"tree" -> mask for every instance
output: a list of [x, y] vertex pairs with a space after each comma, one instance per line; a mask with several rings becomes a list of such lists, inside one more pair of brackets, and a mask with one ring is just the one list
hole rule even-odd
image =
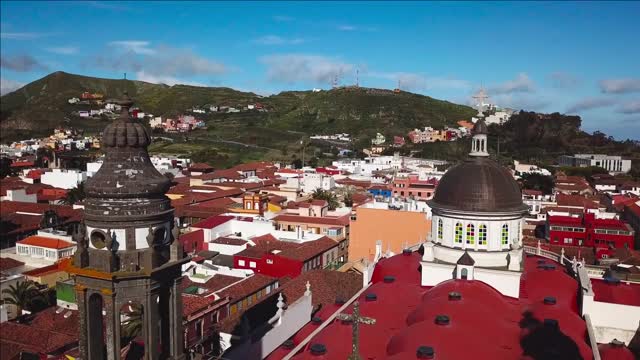
[[6, 157], [1, 157], [0, 160], [0, 179], [4, 178], [11, 175], [11, 165], [12, 161], [10, 158]]
[[83, 200], [86, 196], [84, 188], [84, 182], [80, 182], [77, 187], [69, 190], [68, 191], [65, 197], [62, 201], [62, 203], [68, 205], [72, 205]]
[[526, 173], [521, 175], [523, 187], [525, 189], [538, 190], [543, 192], [543, 194], [551, 194], [554, 187], [554, 182], [552, 177], [533, 173]]
[[353, 207], [353, 193], [351, 192], [349, 192], [344, 196], [343, 201], [345, 206], [348, 207]]
[[122, 338], [129, 339], [129, 340], [134, 338], [142, 333], [143, 309], [140, 304], [131, 303], [127, 305], [131, 310], [131, 311], [127, 313], [125, 319], [121, 323], [122, 329], [121, 334]]
[[312, 193], [312, 198], [316, 200], [326, 200], [328, 203], [330, 211], [331, 210], [335, 210], [338, 206], [339, 204], [336, 196], [333, 192], [326, 191], [320, 188], [318, 188]]
[[21, 316], [24, 309], [30, 309], [38, 300], [44, 302], [46, 300], [39, 291], [34, 281], [18, 281], [15, 285], [11, 285], [7, 288], [2, 290], [2, 294], [7, 294], [3, 298], [4, 303], [15, 305], [17, 309], [18, 316]]

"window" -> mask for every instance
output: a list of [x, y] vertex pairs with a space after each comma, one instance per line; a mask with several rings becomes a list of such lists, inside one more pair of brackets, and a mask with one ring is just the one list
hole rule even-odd
[[501, 234], [501, 244], [503, 245], [507, 245], [508, 243], [509, 233], [509, 229], [508, 224], [503, 224]]
[[201, 320], [197, 320], [195, 324], [196, 336], [197, 339], [201, 339], [203, 334], [203, 321]]
[[256, 268], [256, 262], [250, 261], [249, 263], [249, 267], [252, 268]]
[[443, 223], [442, 219], [440, 219], [438, 220], [437, 235], [438, 239], [441, 240], [443, 239]]
[[481, 224], [479, 227], [479, 245], [487, 245], [487, 227], [485, 224]]
[[573, 243], [573, 239], [571, 238], [564, 238], [564, 243], [567, 244], [571, 244]]
[[474, 244], [475, 242], [475, 228], [473, 224], [469, 224], [467, 225], [466, 236], [466, 243], [469, 244]]
[[238, 265], [241, 266], [245, 266], [245, 261], [243, 260], [238, 260]]
[[271, 259], [267, 259], [266, 262], [268, 264], [273, 264], [273, 260]]
[[454, 243], [461, 244], [462, 242], [462, 232], [463, 232], [461, 223], [456, 223], [455, 228], [455, 232]]

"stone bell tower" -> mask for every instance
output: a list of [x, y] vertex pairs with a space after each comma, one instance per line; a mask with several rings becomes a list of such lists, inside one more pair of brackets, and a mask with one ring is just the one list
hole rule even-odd
[[134, 102], [125, 94], [124, 98], [114, 102], [122, 106], [121, 116], [104, 129], [102, 139], [105, 158], [100, 170], [86, 182], [85, 219], [74, 235], [78, 250], [67, 270], [75, 276], [80, 322], [80, 352], [83, 360], [121, 360], [121, 347], [127, 345], [120, 340], [124, 337], [121, 322], [132, 322], [134, 307], [138, 326], [135, 336], [144, 343], [144, 360], [166, 359], [175, 360], [184, 359], [182, 332], [182, 308], [179, 284], [181, 280], [181, 265], [187, 261], [177, 240], [178, 234], [170, 201], [165, 195], [170, 185], [170, 180], [158, 172], [150, 161], [147, 148], [150, 143], [150, 135], [138, 121], [129, 118], [129, 109]]

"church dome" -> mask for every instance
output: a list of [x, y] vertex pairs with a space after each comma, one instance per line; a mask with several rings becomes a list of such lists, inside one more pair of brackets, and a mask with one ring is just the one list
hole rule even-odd
[[519, 186], [508, 171], [495, 162], [484, 157], [472, 157], [449, 169], [442, 178], [437, 187], [433, 200], [430, 201], [430, 205], [435, 208], [475, 212], [500, 212], [523, 211], [527, 208], [523, 203]]
[[108, 125], [103, 131], [102, 142], [103, 146], [108, 147], [147, 147], [150, 143], [150, 137], [143, 125], [136, 121], [127, 121], [117, 120]]

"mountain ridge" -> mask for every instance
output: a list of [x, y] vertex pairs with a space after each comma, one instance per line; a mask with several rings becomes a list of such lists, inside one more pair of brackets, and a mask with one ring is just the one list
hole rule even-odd
[[[270, 126], [278, 129], [308, 132], [339, 131], [363, 131], [370, 134], [371, 127], [404, 133], [414, 127], [455, 125], [455, 121], [470, 117], [474, 113], [472, 108], [417, 94], [406, 92], [395, 93], [391, 90], [367, 88], [343, 87], [319, 92], [307, 91], [286, 91], [264, 97], [251, 92], [245, 92], [226, 87], [204, 87], [188, 85], [175, 85], [157, 84], [136, 80], [98, 78], [57, 71], [2, 96], [0, 111], [0, 128], [7, 132], [43, 135], [57, 126], [65, 125], [64, 121], [76, 107], [66, 101], [73, 97], [78, 97], [83, 91], [103, 93], [106, 98], [119, 98], [126, 90], [142, 110], [160, 116], [176, 116], [195, 106], [212, 105], [244, 105], [260, 101], [270, 110], [267, 116], [256, 116]], [[82, 129], [83, 122], [77, 122]]]

